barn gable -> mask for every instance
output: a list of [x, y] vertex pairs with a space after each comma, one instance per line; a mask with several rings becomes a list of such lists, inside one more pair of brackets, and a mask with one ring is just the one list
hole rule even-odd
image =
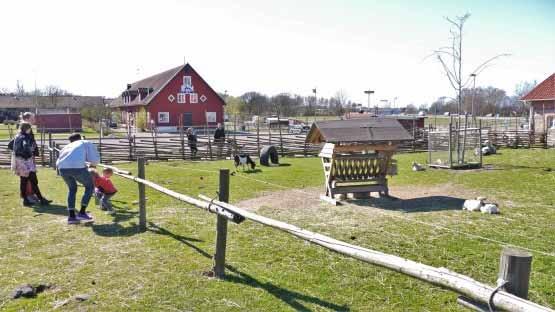
[[219, 123], [223, 122], [224, 117], [223, 108], [225, 102], [222, 98], [195, 70], [190, 64], [185, 64], [135, 82], [127, 85], [126, 90], [122, 92], [120, 97], [112, 102], [110, 106], [119, 108], [122, 113], [122, 120], [127, 123], [141, 127], [148, 123], [147, 127], [155, 126], [164, 131], [174, 131], [179, 127], [196, 127], [205, 126], [212, 127]]

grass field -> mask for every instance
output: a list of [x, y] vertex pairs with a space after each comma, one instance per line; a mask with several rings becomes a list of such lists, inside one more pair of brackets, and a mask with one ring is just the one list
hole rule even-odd
[[[116, 177], [114, 181], [120, 190], [114, 201], [117, 211], [115, 216], [104, 215], [91, 203], [89, 207], [97, 219], [93, 226], [66, 226], [65, 186], [51, 169], [43, 169], [38, 174], [43, 191], [55, 202], [51, 207], [22, 208], [17, 195], [17, 178], [5, 170], [0, 170], [0, 179], [5, 180], [0, 195], [0, 311], [49, 311], [76, 294], [90, 294], [92, 299], [82, 302], [70, 301], [58, 310], [68, 311], [317, 311], [465, 311], [456, 304], [456, 294], [395, 273], [335, 254], [282, 233], [247, 221], [240, 225], [229, 224], [227, 259], [227, 279], [220, 281], [205, 277], [202, 272], [211, 269], [215, 238], [215, 216], [173, 200], [155, 191], [147, 190], [149, 230], [143, 234], [137, 231], [137, 185]], [[555, 176], [555, 150], [500, 150], [501, 154], [485, 158], [490, 170], [464, 172], [435, 170], [412, 172], [409, 165], [413, 160], [424, 162], [426, 154], [406, 154], [397, 156], [401, 172], [391, 180], [392, 189], [401, 192], [444, 192], [452, 198], [480, 194], [500, 203], [502, 215], [486, 215], [466, 212], [443, 205], [441, 201], [429, 207], [424, 205], [412, 211], [362, 205], [332, 207], [318, 202], [312, 210], [303, 204], [303, 192], [323, 185], [320, 159], [283, 159], [285, 166], [266, 168], [252, 174], [238, 173], [231, 177], [231, 201], [236, 202], [277, 193], [276, 201], [299, 200], [299, 205], [288, 210], [275, 209], [272, 202], [264, 203], [258, 213], [288, 222], [365, 247], [397, 255], [438, 267], [445, 267], [493, 285], [496, 279], [499, 253], [505, 243], [531, 248], [534, 255], [530, 289], [530, 300], [555, 308], [555, 228], [554, 192]], [[171, 189], [194, 196], [201, 193], [214, 197], [218, 182], [217, 168], [231, 167], [231, 161], [198, 163], [173, 162], [150, 163], [146, 168], [147, 178]], [[8, 300], [10, 292], [19, 284], [50, 282], [56, 286], [32, 299]], [[134, 171], [134, 163], [120, 166]]]

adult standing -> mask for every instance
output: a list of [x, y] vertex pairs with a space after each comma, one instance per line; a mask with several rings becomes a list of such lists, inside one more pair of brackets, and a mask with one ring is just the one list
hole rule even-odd
[[218, 150], [218, 156], [221, 157], [222, 151], [223, 146], [225, 142], [225, 131], [223, 125], [220, 123], [218, 123], [214, 135], [214, 141], [217, 146]]
[[34, 156], [38, 156], [38, 148], [32, 134], [32, 124], [23, 121], [19, 126], [19, 132], [15, 139], [9, 143], [8, 148], [12, 150], [14, 159], [13, 165], [13, 169], [16, 175], [20, 176], [20, 195], [23, 200], [23, 206], [31, 206], [34, 202], [30, 201], [27, 195], [27, 185], [29, 184], [37, 197], [41, 205], [47, 205], [51, 203], [51, 201], [43, 197], [38, 186], [38, 181], [36, 173], [36, 165], [34, 160]]
[[[69, 137], [70, 144], [66, 145], [61, 151], [56, 164], [60, 174], [64, 180], [68, 187], [68, 196], [67, 201], [68, 215], [68, 224], [77, 224], [81, 221], [88, 222], [92, 222], [93, 218], [86, 211], [88, 205], [94, 190], [94, 185], [92, 177], [87, 168], [88, 163], [93, 166], [99, 163], [100, 157], [97, 149], [95, 145], [88, 141], [83, 140], [80, 134], [76, 133]], [[75, 210], [77, 187], [77, 182], [79, 182], [85, 187], [85, 191], [81, 200], [81, 205], [80, 210], [76, 215]]]
[[[30, 136], [33, 142], [36, 146], [36, 143], [32, 129], [35, 122], [35, 117], [33, 113], [29, 112], [25, 112], [20, 115], [20, 119], [15, 129], [19, 129], [21, 123], [28, 123], [31, 125], [31, 129]], [[35, 204], [41, 201], [38, 201], [38, 197], [32, 190], [32, 186], [30, 181], [28, 181], [27, 189], [26, 194], [27, 204]], [[15, 156], [12, 149], [12, 170], [15, 170]], [[34, 156], [38, 156], [38, 150], [33, 154], [37, 154]], [[38, 179], [37, 182], [38, 185]]]
[[191, 157], [194, 158], [195, 158], [198, 150], [197, 145], [197, 137], [195, 133], [194, 132], [193, 128], [188, 128], [187, 131], [187, 135], [188, 145], [191, 151]]

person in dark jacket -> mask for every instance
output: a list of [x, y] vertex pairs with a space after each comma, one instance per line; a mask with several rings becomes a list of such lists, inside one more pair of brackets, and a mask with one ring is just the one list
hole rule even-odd
[[38, 186], [38, 181], [36, 173], [36, 165], [34, 159], [39, 153], [34, 137], [32, 134], [32, 127], [30, 123], [22, 122], [19, 127], [20, 131], [14, 140], [9, 143], [8, 148], [13, 150], [15, 159], [14, 164], [14, 173], [20, 177], [20, 194], [23, 200], [23, 205], [30, 206], [33, 204], [27, 197], [27, 184], [30, 183], [32, 189], [42, 205], [48, 205], [51, 201], [43, 197]]
[[192, 158], [196, 157], [196, 154], [198, 150], [197, 145], [197, 137], [192, 128], [188, 128], [187, 131], [187, 135], [188, 145], [191, 151], [191, 156]]
[[217, 125], [217, 129], [215, 130], [214, 137], [214, 141], [218, 149], [218, 156], [221, 156], [223, 147], [225, 142], [225, 132], [224, 128], [222, 124], [218, 123]]

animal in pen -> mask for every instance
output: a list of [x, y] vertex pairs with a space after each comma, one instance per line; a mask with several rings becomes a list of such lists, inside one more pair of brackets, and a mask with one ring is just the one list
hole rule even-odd
[[256, 166], [256, 163], [252, 160], [250, 156], [246, 154], [238, 154], [234, 155], [234, 164], [236, 169], [240, 166], [242, 166], [243, 171], [245, 170], [245, 166], [250, 167], [250, 169], [254, 170]]
[[315, 122], [307, 136], [307, 143], [325, 143], [320, 151], [325, 179], [325, 196], [333, 201], [338, 194], [351, 194], [356, 198], [369, 196], [372, 192], [376, 192], [383, 196], [389, 196], [389, 190], [387, 180], [387, 176], [397, 175], [397, 165], [393, 157], [400, 143], [414, 139], [397, 120], [373, 117], [366, 119], [362, 119]]

